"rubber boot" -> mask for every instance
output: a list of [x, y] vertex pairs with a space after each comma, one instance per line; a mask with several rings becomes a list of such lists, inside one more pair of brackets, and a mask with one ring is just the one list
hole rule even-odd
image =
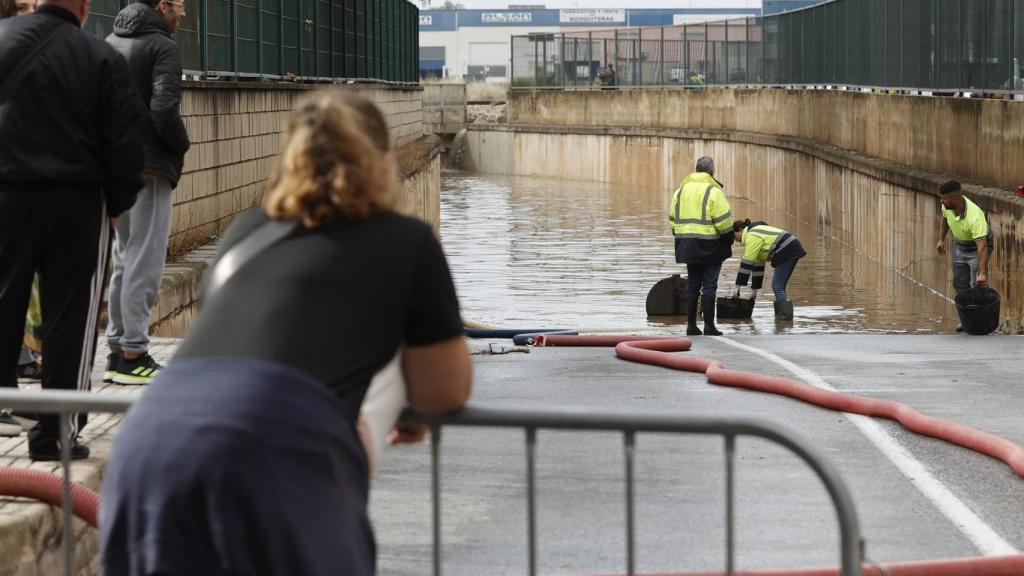
[[792, 301], [787, 300], [785, 301], [775, 301], [774, 306], [775, 316], [776, 320], [785, 321], [792, 321], [794, 318], [794, 310]]
[[687, 331], [687, 335], [702, 335], [702, 331], [697, 326], [697, 316], [698, 300], [695, 298], [686, 298], [687, 322], [688, 320]]
[[702, 301], [704, 324], [704, 335], [715, 336], [719, 336], [723, 334], [715, 327], [716, 295], [706, 296], [702, 296]]

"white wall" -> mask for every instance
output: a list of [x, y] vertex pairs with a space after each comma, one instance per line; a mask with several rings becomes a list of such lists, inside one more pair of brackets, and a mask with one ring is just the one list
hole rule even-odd
[[[513, 35], [519, 36], [534, 33], [556, 33], [562, 30], [558, 27], [538, 27], [534, 28], [518, 26], [516, 27], [465, 27], [456, 31], [434, 32], [420, 32], [420, 47], [445, 47], [446, 71], [448, 77], [460, 77], [465, 74], [470, 64], [470, 44], [490, 44], [501, 43], [505, 44], [505, 61], [492, 63], [506, 66], [506, 77], [511, 78], [511, 39]], [[492, 52], [493, 46], [485, 50]]]

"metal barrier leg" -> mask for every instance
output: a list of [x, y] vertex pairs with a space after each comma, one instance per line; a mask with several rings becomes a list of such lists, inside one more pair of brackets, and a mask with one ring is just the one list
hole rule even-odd
[[536, 550], [536, 509], [535, 486], [535, 462], [536, 428], [530, 428], [526, 429], [527, 469], [528, 539], [529, 572], [530, 576], [535, 576], [537, 571]]
[[626, 487], [626, 520], [627, 542], [627, 574], [631, 576], [635, 575], [635, 506], [634, 473], [635, 433], [627, 430], [624, 434], [624, 444]]
[[73, 536], [71, 496], [71, 446], [72, 442], [68, 412], [61, 412], [59, 419], [59, 434], [61, 450], [61, 460], [63, 472], [62, 501], [63, 525], [63, 541], [65, 572], [65, 576], [74, 576], [74, 543]]
[[440, 500], [441, 496], [440, 455], [441, 427], [434, 424], [431, 428], [432, 487], [433, 540], [433, 576], [440, 576], [441, 572], [441, 515]]
[[735, 436], [726, 434], [725, 439], [726, 469], [726, 491], [725, 495], [726, 503], [726, 576], [735, 576], [735, 512], [734, 507], [735, 455]]

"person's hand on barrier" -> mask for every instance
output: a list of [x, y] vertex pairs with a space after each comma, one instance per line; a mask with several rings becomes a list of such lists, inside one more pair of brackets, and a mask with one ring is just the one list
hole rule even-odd
[[732, 290], [730, 296], [730, 297], [734, 299], [739, 298], [740, 292], [740, 287], [739, 285], [735, 285]]
[[977, 277], [976, 284], [979, 286], [986, 286], [987, 284], [987, 277], [985, 273], [980, 271]]
[[936, 249], [940, 255], [945, 255], [946, 253], [946, 246], [944, 241], [940, 240], [936, 245]]
[[424, 425], [409, 425], [399, 424], [394, 427], [389, 436], [388, 441], [389, 445], [393, 445], [407, 443], [409, 444], [422, 442], [428, 434], [429, 428]]
[[751, 293], [751, 298], [752, 300], [756, 300], [759, 294], [760, 290], [758, 289], [753, 289]]

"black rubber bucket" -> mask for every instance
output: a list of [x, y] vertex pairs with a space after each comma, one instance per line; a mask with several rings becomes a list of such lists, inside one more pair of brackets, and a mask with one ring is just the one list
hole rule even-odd
[[999, 324], [1001, 298], [997, 291], [986, 286], [976, 286], [957, 295], [955, 301], [961, 325], [967, 334], [978, 335], [986, 335], [996, 330]]
[[755, 305], [755, 300], [746, 298], [727, 298], [719, 297], [717, 300], [717, 316], [721, 319], [750, 319]]

